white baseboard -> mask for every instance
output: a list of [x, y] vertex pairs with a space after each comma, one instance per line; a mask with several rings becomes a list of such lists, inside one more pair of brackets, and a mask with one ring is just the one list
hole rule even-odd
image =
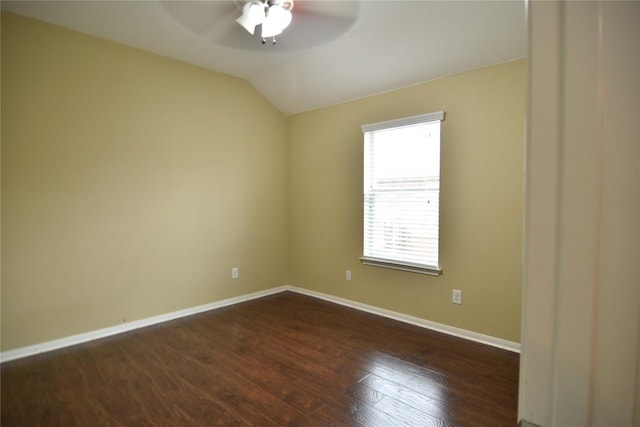
[[285, 286], [287, 290], [310, 296], [353, 308], [399, 321], [428, 329], [495, 347], [519, 353], [521, 347], [519, 343], [514, 342], [447, 325], [388, 310], [342, 298], [293, 286]]
[[377, 307], [330, 295], [293, 286], [281, 286], [270, 289], [185, 309], [101, 329], [11, 350], [0, 353], [0, 363], [38, 354], [102, 338], [148, 326], [215, 309], [232, 305], [284, 291], [290, 291], [321, 299], [417, 326], [515, 352], [520, 352], [520, 344], [494, 337], [430, 321]]
[[102, 338], [148, 326], [215, 309], [236, 304], [287, 290], [287, 285], [240, 296], [164, 314], [105, 328], [45, 342], [29, 346], [6, 351], [0, 353], [0, 363], [38, 354]]

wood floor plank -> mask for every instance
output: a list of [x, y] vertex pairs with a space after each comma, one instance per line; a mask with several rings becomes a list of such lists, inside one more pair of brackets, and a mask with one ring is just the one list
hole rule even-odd
[[442, 418], [433, 416], [427, 413], [421, 411], [396, 399], [386, 396], [374, 405], [375, 408], [394, 416], [408, 425], [414, 426], [433, 427], [451, 427], [452, 425]]
[[347, 394], [348, 394], [362, 401], [371, 405], [375, 405], [379, 401], [385, 396], [382, 392], [372, 387], [367, 386], [366, 380], [372, 375], [369, 374], [362, 380], [354, 384], [347, 390]]
[[72, 347], [1, 364], [1, 421], [2, 426], [144, 426], [169, 425], [210, 426], [214, 425], [315, 426], [516, 426], [519, 355], [420, 328], [291, 292], [284, 292], [262, 298]]
[[374, 375], [369, 375], [360, 382], [361, 386], [374, 390], [380, 397], [380, 401], [385, 396], [398, 400], [420, 411], [440, 419], [453, 419], [453, 405], [449, 398], [443, 397], [441, 393], [447, 393], [446, 389], [424, 389], [417, 391], [413, 388], [408, 388], [400, 383], [396, 383]]

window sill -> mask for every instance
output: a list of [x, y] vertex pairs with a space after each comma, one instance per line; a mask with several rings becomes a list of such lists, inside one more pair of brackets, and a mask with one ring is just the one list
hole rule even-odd
[[397, 261], [362, 256], [360, 260], [362, 264], [372, 266], [392, 269], [409, 272], [434, 276], [440, 276], [442, 273], [442, 269], [417, 264], [405, 263]]

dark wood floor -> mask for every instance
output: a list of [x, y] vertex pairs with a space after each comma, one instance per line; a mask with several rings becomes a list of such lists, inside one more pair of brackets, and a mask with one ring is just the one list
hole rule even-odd
[[294, 293], [286, 292], [73, 347], [1, 364], [1, 426], [209, 426], [213, 425], [310, 426], [516, 426], [518, 354], [433, 332]]

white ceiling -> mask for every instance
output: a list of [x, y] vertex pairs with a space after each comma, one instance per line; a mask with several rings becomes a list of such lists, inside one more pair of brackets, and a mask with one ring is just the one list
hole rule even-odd
[[292, 25], [277, 39], [277, 45], [261, 44], [259, 36], [250, 36], [234, 21], [240, 14], [241, 0], [159, 2], [150, 1], [2, 1], [2, 9], [79, 31], [245, 79], [284, 113], [289, 115], [424, 82], [457, 73], [512, 60], [526, 56], [526, 31], [525, 0], [486, 1], [372, 1], [295, 0]]

